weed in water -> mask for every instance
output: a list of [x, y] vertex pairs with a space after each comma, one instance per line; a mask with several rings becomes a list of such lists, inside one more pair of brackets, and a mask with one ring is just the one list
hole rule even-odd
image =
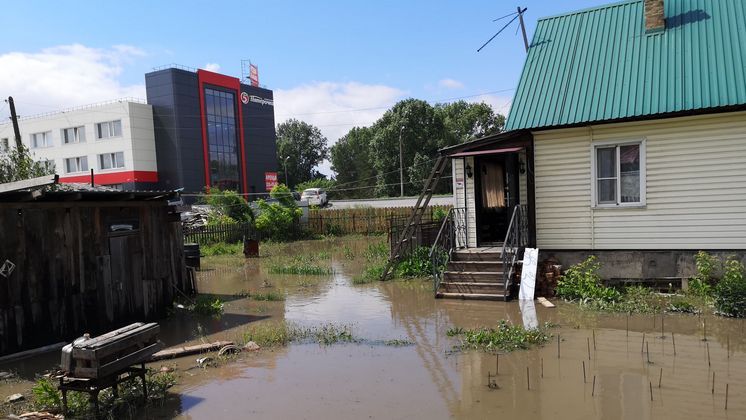
[[383, 343], [387, 346], [400, 347], [414, 345], [414, 343], [408, 340], [404, 339], [390, 339], [392, 340], [387, 340]]
[[718, 312], [724, 315], [734, 317], [746, 317], [746, 276], [744, 266], [741, 262], [734, 258], [729, 258], [725, 264], [725, 271], [723, 277], [718, 283], [715, 289], [715, 307]]
[[194, 313], [201, 315], [208, 315], [217, 316], [222, 314], [224, 309], [224, 304], [220, 299], [209, 295], [198, 295], [194, 302], [186, 306], [186, 309]]
[[298, 256], [288, 261], [280, 262], [275, 262], [269, 266], [269, 272], [275, 274], [298, 275], [328, 275], [333, 274], [332, 268], [328, 266], [323, 266], [316, 263], [314, 258], [307, 256]]
[[343, 250], [343, 255], [345, 259], [350, 260], [354, 260], [355, 258], [355, 254], [351, 247], [347, 245], [344, 245]]
[[243, 334], [244, 342], [253, 341], [262, 347], [276, 347], [285, 346], [292, 342], [315, 342], [324, 345], [329, 345], [344, 342], [353, 342], [358, 341], [353, 337], [351, 327], [346, 325], [326, 324], [315, 327], [303, 327], [293, 324], [285, 322], [279, 322], [275, 323], [263, 323], [249, 327]]
[[241, 243], [232, 244], [221, 242], [213, 244], [206, 245], [200, 246], [200, 251], [202, 255], [207, 256], [231, 255], [235, 254], [239, 254], [243, 252], [243, 244]]
[[256, 301], [284, 301], [286, 297], [282, 293], [275, 291], [267, 291], [269, 292], [249, 293], [248, 296], [249, 298]]
[[461, 349], [477, 349], [490, 352], [499, 351], [507, 352], [522, 349], [527, 349], [533, 346], [546, 344], [552, 336], [548, 331], [552, 326], [548, 323], [534, 329], [526, 329], [521, 326], [513, 325], [502, 319], [496, 328], [490, 328], [484, 327], [476, 329], [455, 329], [451, 330], [451, 336], [461, 336]]

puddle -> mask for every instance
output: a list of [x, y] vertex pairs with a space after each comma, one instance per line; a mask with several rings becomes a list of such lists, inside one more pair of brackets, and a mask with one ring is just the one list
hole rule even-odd
[[[560, 302], [555, 310], [536, 305], [534, 318], [530, 307], [521, 312], [518, 303], [435, 300], [430, 281], [393, 282], [353, 285], [351, 279], [361, 272], [364, 258], [347, 259], [342, 248], [361, 256], [371, 239], [340, 239], [289, 244], [273, 250], [290, 254], [327, 252], [334, 274], [322, 276], [269, 275], [267, 258], [212, 257], [204, 260], [197, 284], [202, 292], [218, 294], [226, 299], [225, 313], [220, 319], [179, 314], [162, 322], [162, 339], [167, 345], [238, 338], [247, 324], [281, 320], [311, 326], [330, 323], [351, 325], [355, 336], [366, 340], [358, 344], [341, 344], [324, 347], [314, 344], [294, 344], [284, 348], [243, 355], [235, 361], [204, 370], [193, 368], [194, 356], [164, 363], [178, 366], [179, 382], [172, 390], [174, 397], [140, 415], [150, 418], [267, 418], [343, 419], [356, 418], [406, 419], [415, 418], [625, 419], [746, 418], [746, 341], [743, 320], [687, 315], [665, 315], [663, 335], [661, 331], [661, 316], [599, 314]], [[544, 347], [500, 356], [498, 377], [493, 378], [500, 389], [489, 389], [487, 373], [496, 374], [496, 356], [478, 352], [450, 353], [456, 342], [445, 333], [452, 326], [467, 328], [494, 325], [502, 318], [516, 324], [532, 322], [557, 324], [552, 341]], [[32, 359], [14, 367], [25, 379], [57, 362], [56, 354], [47, 359]], [[265, 302], [233, 297], [238, 291], [264, 292], [270, 289], [285, 294], [285, 301]], [[18, 391], [28, 383], [0, 384], [0, 398]], [[382, 340], [404, 339], [414, 344], [400, 347], [382, 345]], [[728, 411], [724, 410], [726, 382], [729, 389]], [[716, 372], [715, 390], [712, 394], [712, 372]], [[706, 322], [708, 341], [702, 341]], [[561, 339], [558, 359], [556, 335]]]

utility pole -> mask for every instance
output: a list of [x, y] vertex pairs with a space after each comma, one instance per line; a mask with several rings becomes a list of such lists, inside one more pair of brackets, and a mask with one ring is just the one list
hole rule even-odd
[[526, 31], [522, 14], [526, 11], [526, 9], [522, 9], [519, 5], [517, 8], [519, 18], [519, 22], [522, 33], [523, 38], [526, 52], [528, 52], [529, 47], [529, 43], [528, 43]]
[[19, 151], [22, 147], [22, 144], [20, 131], [18, 123], [18, 118], [17, 116], [13, 98], [10, 95], [6, 101], [9, 105], [11, 116], [12, 123], [14, 131], [16, 146]]
[[286, 185], [289, 189], [290, 188], [288, 178], [287, 166], [287, 162], [289, 158], [289, 156], [286, 156], [284, 159], [284, 169], [286, 181]]
[[400, 170], [400, 196], [404, 198], [404, 194], [403, 171], [403, 157], [402, 132], [405, 127], [402, 123], [400, 130], [399, 137], [399, 149]]

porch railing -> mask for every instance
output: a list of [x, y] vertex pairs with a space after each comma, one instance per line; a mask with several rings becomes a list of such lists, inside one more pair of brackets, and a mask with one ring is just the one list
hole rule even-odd
[[509, 295], [509, 292], [515, 272], [515, 266], [518, 259], [522, 254], [529, 241], [528, 222], [527, 218], [528, 214], [526, 205], [516, 205], [513, 211], [502, 249], [502, 262], [504, 281], [504, 294], [506, 301]]
[[444, 219], [429, 253], [431, 263], [434, 282], [434, 292], [437, 293], [446, 267], [451, 258], [453, 251], [458, 248], [466, 247], [466, 214], [464, 208], [451, 208]]

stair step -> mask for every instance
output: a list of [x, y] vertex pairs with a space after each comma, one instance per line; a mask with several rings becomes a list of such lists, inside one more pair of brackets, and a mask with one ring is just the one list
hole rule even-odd
[[452, 261], [448, 262], [447, 271], [455, 271], [478, 272], [502, 272], [502, 261]]
[[502, 257], [501, 253], [497, 251], [493, 252], [479, 252], [461, 251], [457, 251], [453, 253], [453, 260], [458, 261], [481, 261], [502, 262]]
[[504, 284], [498, 283], [487, 283], [465, 282], [441, 282], [438, 292], [450, 293], [473, 294], [501, 294], [505, 291]]
[[478, 272], [456, 271], [444, 271], [444, 281], [467, 282], [498, 283], [504, 282], [504, 276], [503, 272]]
[[471, 294], [455, 293], [441, 292], [436, 293], [436, 298], [443, 298], [462, 299], [485, 300], [505, 300], [504, 294], [489, 293]]

